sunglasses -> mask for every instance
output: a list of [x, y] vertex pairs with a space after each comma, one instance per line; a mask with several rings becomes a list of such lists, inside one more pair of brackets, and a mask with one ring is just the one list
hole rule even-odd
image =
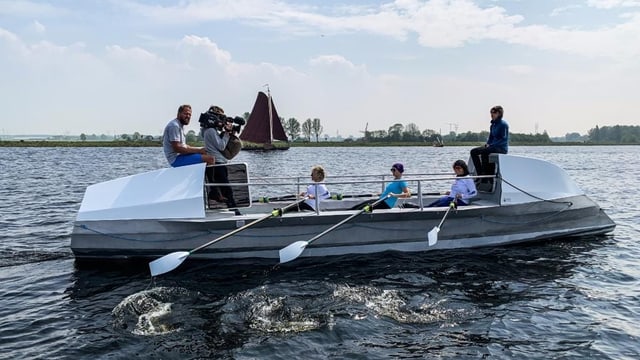
[[462, 169], [462, 167], [460, 166], [454, 166], [453, 169]]
[[396, 168], [392, 168], [391, 167], [390, 171], [394, 172], [398, 170]]

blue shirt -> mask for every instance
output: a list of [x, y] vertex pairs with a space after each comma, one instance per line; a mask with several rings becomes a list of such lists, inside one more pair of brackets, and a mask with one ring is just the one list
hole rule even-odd
[[[408, 187], [406, 181], [402, 180], [394, 180], [388, 184], [383, 192], [380, 197], [381, 199], [385, 197], [390, 193], [400, 194], [403, 193], [403, 189]], [[391, 208], [393, 208], [397, 202], [397, 198], [391, 197], [384, 200], [387, 205]]]
[[500, 153], [507, 154], [508, 150], [509, 134], [509, 128], [508, 124], [504, 119], [500, 118], [500, 119], [491, 120], [489, 135], [487, 142], [490, 152], [495, 152]]

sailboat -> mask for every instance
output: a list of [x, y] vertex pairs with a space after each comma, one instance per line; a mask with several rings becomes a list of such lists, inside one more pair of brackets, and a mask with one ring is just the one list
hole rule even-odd
[[[266, 95], [263, 91], [259, 91], [255, 103], [245, 127], [240, 135], [240, 139], [244, 142], [243, 147], [244, 150], [285, 150], [289, 149], [289, 141], [280, 120], [268, 87]], [[280, 140], [286, 142], [281, 144]]]

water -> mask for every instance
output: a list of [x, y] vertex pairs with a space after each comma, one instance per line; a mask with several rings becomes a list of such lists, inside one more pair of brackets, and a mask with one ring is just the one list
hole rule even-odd
[[[160, 148], [0, 148], [0, 359], [98, 359], [106, 358], [181, 359], [224, 358], [242, 359], [341, 358], [369, 359], [386, 358], [507, 359], [558, 358], [637, 359], [640, 355], [640, 255], [637, 243], [640, 233], [640, 211], [637, 199], [640, 171], [635, 165], [639, 146], [612, 147], [511, 147], [511, 153], [548, 159], [564, 167], [589, 196], [599, 203], [618, 225], [612, 236], [558, 241], [535, 245], [417, 254], [390, 254], [297, 261], [281, 268], [268, 263], [236, 265], [191, 263], [152, 282], [145, 266], [88, 268], [76, 266], [69, 247], [72, 224], [87, 184], [166, 166]], [[306, 179], [312, 165], [323, 164], [329, 174], [386, 173], [393, 162], [402, 161], [408, 172], [446, 172], [456, 158], [468, 159], [468, 148], [392, 147], [387, 148], [295, 148], [266, 154], [243, 152], [236, 159], [248, 163], [253, 176], [300, 175]]]

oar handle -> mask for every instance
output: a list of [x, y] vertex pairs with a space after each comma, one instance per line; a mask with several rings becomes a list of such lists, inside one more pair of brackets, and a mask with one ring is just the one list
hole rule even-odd
[[191, 254], [202, 249], [212, 245], [219, 241], [220, 241], [236, 234], [250, 227], [266, 220], [272, 217], [280, 216], [288, 209], [297, 205], [309, 197], [304, 197], [304, 198], [279, 209], [274, 209], [272, 212], [265, 216], [242, 226], [228, 233], [206, 243], [188, 252]]

